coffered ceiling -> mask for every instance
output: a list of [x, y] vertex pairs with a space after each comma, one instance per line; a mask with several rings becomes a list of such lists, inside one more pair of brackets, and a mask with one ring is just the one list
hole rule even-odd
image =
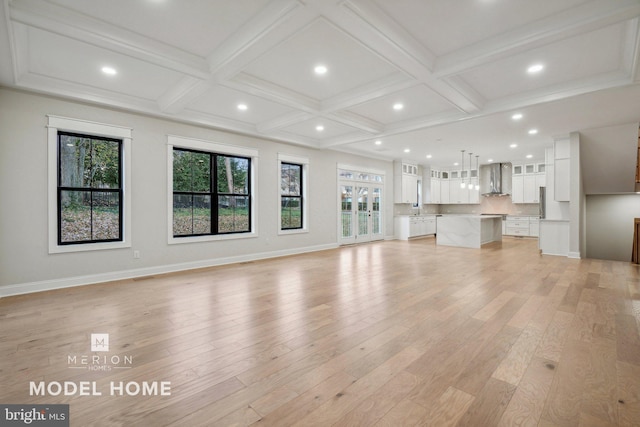
[[[341, 150], [384, 159], [410, 159], [422, 164], [448, 165], [460, 159], [461, 148], [480, 156], [480, 163], [524, 159], [527, 154], [542, 159], [544, 146], [551, 146], [553, 136], [591, 128], [640, 120], [639, 30], [640, 0], [127, 0], [3, 0], [0, 19], [0, 84], [317, 148]], [[534, 74], [526, 70], [535, 64], [543, 68]], [[319, 64], [327, 69], [323, 75], [314, 71]], [[115, 74], [105, 74], [102, 67], [111, 67]], [[523, 115], [518, 121], [511, 118], [516, 112]]]

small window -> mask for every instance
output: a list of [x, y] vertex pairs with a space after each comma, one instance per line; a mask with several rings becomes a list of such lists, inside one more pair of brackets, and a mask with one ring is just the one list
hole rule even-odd
[[287, 163], [281, 162], [281, 183], [280, 187], [281, 199], [281, 230], [301, 229], [303, 225], [303, 199], [302, 190], [303, 178], [302, 174], [303, 166], [300, 164]]
[[308, 166], [309, 162], [307, 158], [283, 154], [278, 154], [279, 176], [279, 203], [280, 207], [278, 215], [279, 223], [279, 234], [288, 234], [303, 233], [307, 231], [308, 218], [307, 199]]

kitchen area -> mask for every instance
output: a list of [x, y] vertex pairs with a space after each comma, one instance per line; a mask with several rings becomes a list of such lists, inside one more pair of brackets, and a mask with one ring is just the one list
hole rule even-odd
[[541, 160], [528, 162], [498, 163], [479, 165], [470, 159], [468, 168], [438, 168], [413, 164], [409, 162], [394, 162], [394, 222], [397, 238], [403, 240], [430, 236], [434, 236], [438, 245], [479, 248], [486, 244], [502, 240], [503, 236], [538, 239], [541, 215], [544, 211], [547, 161]]

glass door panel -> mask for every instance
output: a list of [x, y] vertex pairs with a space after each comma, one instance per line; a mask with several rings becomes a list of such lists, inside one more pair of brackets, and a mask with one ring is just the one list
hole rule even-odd
[[353, 219], [354, 215], [353, 210], [353, 205], [352, 201], [353, 197], [353, 187], [349, 185], [341, 185], [341, 232], [341, 239], [349, 239], [354, 237], [353, 232]]
[[369, 234], [369, 218], [370, 214], [369, 203], [369, 194], [368, 196], [369, 188], [367, 187], [357, 187], [358, 201], [358, 238], [366, 239]]

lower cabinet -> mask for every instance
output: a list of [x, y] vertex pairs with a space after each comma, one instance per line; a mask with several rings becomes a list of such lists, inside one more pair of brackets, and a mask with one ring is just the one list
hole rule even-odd
[[402, 240], [407, 240], [410, 238], [421, 236], [436, 234], [436, 219], [435, 215], [417, 215], [415, 216], [399, 216], [395, 217], [395, 227], [398, 238]]
[[527, 216], [506, 216], [504, 235], [521, 236], [530, 236], [537, 237], [539, 234], [539, 217]]

